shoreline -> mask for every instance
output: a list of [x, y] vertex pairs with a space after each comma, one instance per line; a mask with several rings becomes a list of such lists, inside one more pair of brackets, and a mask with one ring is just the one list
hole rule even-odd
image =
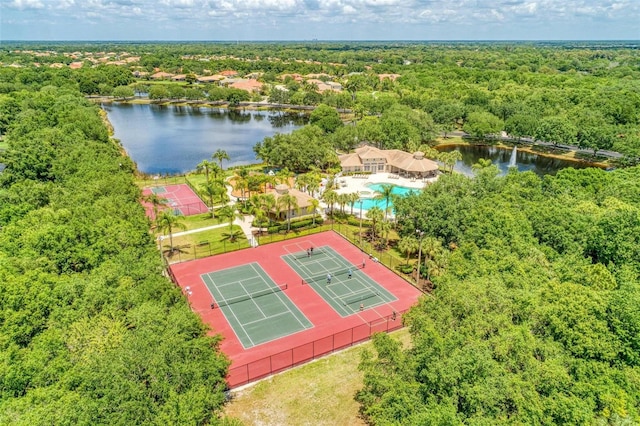
[[[503, 149], [512, 149], [515, 145], [519, 151], [537, 155], [543, 157], [553, 158], [574, 163], [578, 163], [592, 167], [604, 169], [611, 167], [610, 159], [598, 161], [580, 158], [576, 158], [577, 151], [571, 150], [565, 151], [545, 145], [514, 141], [511, 143], [507, 143], [500, 141], [493, 143], [482, 142], [476, 143], [469, 142], [460, 137], [455, 137], [454, 141], [442, 141], [443, 138], [438, 138], [437, 142], [434, 148], [440, 147], [461, 146], [491, 146]], [[536, 147], [550, 150], [547, 152], [535, 149]]]
[[[460, 136], [454, 135], [448, 137], [438, 136], [434, 148], [456, 146], [492, 146], [503, 149], [512, 149], [514, 145], [521, 151], [545, 157], [558, 159], [578, 164], [605, 169], [611, 167], [611, 159], [601, 160], [591, 160], [587, 158], [576, 158], [577, 150], [560, 150], [552, 146], [515, 140], [509, 142], [503, 141], [487, 142], [472, 142]], [[89, 96], [88, 99], [97, 104], [106, 103], [120, 103], [134, 105], [152, 105], [190, 107], [219, 108], [231, 110], [235, 109], [256, 111], [271, 110], [279, 110], [293, 113], [310, 112], [316, 107], [314, 106], [274, 104], [261, 102], [243, 102], [236, 106], [232, 106], [226, 101], [154, 101], [147, 98], [138, 98], [119, 100], [112, 97], [96, 96]], [[116, 144], [123, 155], [128, 157], [128, 154], [120, 141], [113, 137], [114, 133], [113, 125], [109, 121], [105, 110], [100, 108], [102, 117], [108, 129], [110, 137]], [[129, 157], [134, 165], [136, 175], [150, 175], [137, 170], [137, 164]], [[179, 173], [172, 176], [183, 176], [195, 171], [191, 170], [184, 173]], [[348, 114], [350, 110], [338, 110], [342, 114]], [[253, 163], [246, 166], [255, 166], [261, 163]]]

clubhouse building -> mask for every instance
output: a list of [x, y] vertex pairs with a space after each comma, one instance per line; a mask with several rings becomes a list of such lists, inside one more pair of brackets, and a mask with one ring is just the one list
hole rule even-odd
[[369, 145], [362, 145], [352, 153], [340, 155], [339, 158], [343, 173], [347, 173], [389, 173], [396, 174], [402, 177], [411, 178], [424, 178], [435, 177], [438, 172], [438, 163], [424, 157], [424, 153], [418, 151], [412, 154], [401, 150], [382, 150]]

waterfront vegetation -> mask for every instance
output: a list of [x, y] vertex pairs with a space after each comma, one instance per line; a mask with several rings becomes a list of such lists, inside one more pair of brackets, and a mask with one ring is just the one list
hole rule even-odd
[[[56, 63], [68, 64], [78, 45], [45, 46], [34, 43], [0, 51], [0, 73], [0, 132], [4, 149], [0, 159], [7, 167], [0, 175], [0, 417], [1, 424], [237, 424], [233, 418], [221, 418], [228, 361], [218, 350], [219, 337], [212, 336], [176, 288], [162, 273], [163, 265], [157, 250], [157, 232], [231, 223], [237, 212], [250, 211], [261, 184], [247, 167], [224, 171], [214, 155], [188, 180], [214, 207], [227, 204], [222, 177], [229, 177], [242, 202], [192, 219], [165, 217], [164, 225], [145, 218], [133, 161], [123, 156], [97, 109], [82, 95], [121, 93], [120, 87], [148, 90], [146, 81], [134, 78], [131, 68], [200, 74], [206, 69], [260, 72], [267, 89], [259, 95], [274, 102], [320, 105], [305, 129], [264, 140], [256, 145], [256, 154], [290, 182], [289, 170], [303, 172], [307, 191], [320, 173], [335, 174], [336, 148], [345, 152], [364, 139], [384, 148], [428, 151], [438, 134], [461, 130], [482, 138], [505, 130], [517, 138], [530, 136], [559, 144], [576, 144], [597, 151], [610, 148], [623, 154], [614, 171], [566, 169], [551, 177], [512, 171], [501, 177], [487, 160], [474, 164], [475, 178], [446, 173], [422, 192], [393, 199], [396, 221], [381, 209], [371, 209], [363, 222], [350, 216], [347, 198], [340, 201], [328, 190], [322, 195], [330, 205], [330, 221], [310, 229], [296, 229], [295, 222], [281, 224], [287, 229], [261, 237], [261, 244], [334, 228], [429, 293], [404, 318], [412, 343], [406, 348], [385, 334], [374, 336], [371, 349], [362, 350], [357, 374], [350, 371], [342, 398], [355, 398], [362, 421], [372, 424], [634, 424], [640, 420], [640, 167], [634, 166], [640, 154], [640, 62], [637, 49], [612, 44], [476, 44], [361, 43], [350, 46], [334, 44], [126, 44], [128, 54], [141, 56], [136, 64], [91, 66], [88, 52], [82, 70], [41, 66]], [[229, 226], [171, 239], [170, 256], [186, 247], [246, 245], [235, 227]], [[311, 86], [278, 76], [294, 73], [327, 73], [323, 78], [343, 82], [344, 92], [320, 94]], [[175, 99], [208, 92], [207, 102], [232, 93], [187, 82], [172, 85]], [[280, 395], [316, 381], [307, 375], [274, 378]], [[310, 391], [309, 406], [298, 406], [293, 412], [318, 413], [327, 399]], [[322, 378], [333, 365], [326, 359], [303, 370]], [[82, 45], [87, 52], [123, 51], [118, 45]], [[344, 407], [352, 419], [355, 404]], [[399, 73], [397, 78], [377, 76], [384, 73]], [[350, 109], [340, 117], [334, 107]]]
[[216, 413], [223, 403], [228, 359], [218, 351], [219, 337], [209, 337], [201, 320], [193, 313], [177, 288], [161, 274], [162, 264], [149, 229], [150, 225], [140, 204], [141, 192], [133, 183], [133, 164], [110, 138], [96, 106], [89, 103], [74, 89], [51, 86], [2, 95], [15, 101], [5, 139], [8, 146], [1, 159], [8, 166], [0, 175], [0, 336], [0, 424], [123, 424], [218, 423]]

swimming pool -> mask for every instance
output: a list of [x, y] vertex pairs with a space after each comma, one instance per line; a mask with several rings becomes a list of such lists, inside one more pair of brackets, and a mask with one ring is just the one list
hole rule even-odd
[[[359, 209], [362, 202], [362, 210], [368, 210], [376, 206], [384, 211], [386, 204], [384, 199], [377, 200], [373, 198], [379, 194], [383, 184], [367, 184], [366, 186], [376, 193], [368, 194], [364, 194], [365, 190], [360, 192], [361, 198], [355, 205]], [[399, 186], [394, 186], [391, 193], [401, 196], [405, 196], [411, 192], [419, 192], [418, 189]], [[393, 203], [390, 199], [389, 207], [393, 209]]]

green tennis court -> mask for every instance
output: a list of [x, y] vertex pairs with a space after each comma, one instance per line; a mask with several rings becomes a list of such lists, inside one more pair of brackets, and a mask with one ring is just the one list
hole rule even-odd
[[255, 262], [218, 271], [201, 274], [201, 278], [211, 294], [214, 300], [210, 307], [221, 310], [245, 349], [304, 330], [312, 328], [312, 324], [286, 295], [287, 285], [274, 283], [267, 273], [261, 268], [259, 264]]
[[307, 250], [288, 254], [280, 257], [303, 279], [303, 283], [311, 286], [337, 313], [343, 317], [351, 315], [361, 310], [398, 300], [395, 296], [381, 286], [362, 271], [363, 264], [354, 265], [328, 246], [313, 249], [312, 254]]
[[159, 186], [157, 187], [153, 187], [150, 189], [153, 194], [163, 194], [167, 192], [166, 188], [163, 186]]

